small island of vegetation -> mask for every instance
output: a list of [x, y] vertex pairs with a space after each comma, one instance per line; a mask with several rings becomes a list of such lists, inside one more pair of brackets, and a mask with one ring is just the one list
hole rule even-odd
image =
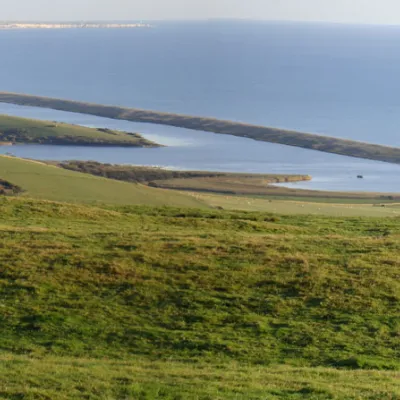
[[100, 128], [91, 128], [63, 123], [22, 118], [5, 115], [0, 115], [0, 144], [4, 145], [21, 144], [38, 144], [61, 145], [98, 146], [146, 147], [159, 147], [160, 145], [146, 139], [136, 133], [132, 133]]

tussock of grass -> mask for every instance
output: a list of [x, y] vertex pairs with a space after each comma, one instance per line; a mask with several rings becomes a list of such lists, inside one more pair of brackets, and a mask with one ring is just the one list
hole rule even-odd
[[18, 194], [22, 192], [22, 189], [19, 187], [5, 180], [0, 178], [0, 195], [13, 195]]

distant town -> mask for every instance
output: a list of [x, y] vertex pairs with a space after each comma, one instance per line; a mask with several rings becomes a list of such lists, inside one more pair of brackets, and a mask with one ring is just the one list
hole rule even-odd
[[34, 23], [12, 22], [0, 22], [0, 30], [19, 29], [97, 29], [105, 29], [138, 28], [150, 28], [151, 25], [143, 23]]

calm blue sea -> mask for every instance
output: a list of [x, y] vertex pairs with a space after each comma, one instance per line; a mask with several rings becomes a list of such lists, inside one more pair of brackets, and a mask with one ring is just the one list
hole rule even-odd
[[[257, 22], [213, 22], [156, 23], [154, 29], [110, 30], [38, 30], [0, 31], [0, 90], [26, 93], [150, 109], [215, 117], [311, 132], [395, 146], [400, 146], [400, 27], [387, 27]], [[345, 167], [344, 175], [354, 178], [354, 173], [363, 172], [358, 160], [320, 155], [315, 152], [287, 151], [271, 145], [257, 143], [244, 154], [235, 138], [224, 136], [210, 146], [209, 151], [216, 148], [221, 157], [213, 161], [214, 169], [243, 169], [270, 172], [271, 157], [282, 166], [296, 164], [297, 154], [302, 171], [307, 172], [306, 160], [310, 161], [309, 172], [331, 182], [335, 172], [330, 161], [337, 165], [353, 164], [354, 168]], [[374, 171], [376, 182], [386, 180], [383, 190], [400, 191], [399, 166], [367, 162], [369, 171]], [[229, 168], [221, 155], [227, 142], [238, 151], [231, 154], [233, 168]], [[174, 160], [179, 168], [192, 167], [194, 163], [179, 161], [179, 157]], [[344, 185], [328, 186], [337, 190], [353, 185], [336, 177]], [[256, 145], [265, 150], [264, 165], [260, 164], [262, 156], [255, 149]], [[17, 115], [40, 116], [22, 108]], [[173, 160], [160, 159], [159, 165], [171, 164]], [[0, 105], [0, 114], [11, 110], [5, 106]], [[254, 156], [258, 168], [248, 164]], [[157, 127], [157, 134], [162, 136], [165, 128]], [[79, 118], [67, 117], [68, 121], [78, 123]], [[369, 191], [377, 186], [365, 184]], [[188, 152], [182, 158], [193, 159]], [[151, 158], [151, 164], [157, 164], [157, 159]], [[87, 125], [96, 125], [92, 119]], [[200, 160], [194, 166], [202, 167]]]
[[168, 111], [218, 117], [327, 134], [400, 146], [400, 28], [386, 27], [250, 22], [157, 23], [155, 29], [112, 30], [18, 31], [0, 31], [0, 90], [21, 92]]

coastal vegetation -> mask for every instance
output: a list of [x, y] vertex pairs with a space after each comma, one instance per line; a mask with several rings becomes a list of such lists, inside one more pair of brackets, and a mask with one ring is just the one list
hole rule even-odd
[[[400, 398], [400, 355], [399, 336], [400, 294], [398, 278], [400, 243], [400, 218], [337, 218], [307, 215], [286, 216], [262, 212], [228, 211], [121, 205], [90, 205], [70, 204], [17, 197], [0, 197], [1, 320], [0, 329], [0, 398], [102, 399], [119, 398], [146, 399], [395, 399]], [[79, 173], [45, 166], [77, 177]], [[134, 185], [112, 180], [119, 185]], [[82, 174], [91, 179], [103, 179]]]
[[271, 184], [303, 181], [312, 179], [307, 175], [262, 174], [231, 173], [200, 171], [183, 171], [169, 170], [156, 167], [150, 167], [123, 165], [105, 164], [93, 161], [67, 161], [56, 164], [63, 168], [80, 172], [89, 173], [93, 175], [131, 182], [139, 182], [153, 187], [157, 187], [169, 189], [239, 194], [252, 194], [256, 195], [269, 194]]
[[114, 146], [137, 147], [158, 147], [159, 145], [144, 138], [138, 134], [100, 128], [97, 129], [57, 122], [35, 120], [4, 115], [0, 115], [0, 144], [39, 144], [62, 145], [95, 146]]
[[130, 108], [115, 106], [110, 106], [66, 100], [5, 92], [0, 92], [0, 102], [53, 109], [137, 122], [142, 122], [166, 125], [201, 131], [232, 135], [256, 140], [287, 145], [348, 156], [400, 164], [400, 148], [367, 143], [325, 136], [254, 125], [211, 118], [191, 116]]
[[105, 164], [94, 161], [66, 161], [61, 163], [55, 162], [50, 163], [66, 169], [123, 181], [141, 183], [149, 186], [191, 192], [202, 192], [233, 195], [244, 195], [282, 201], [291, 200], [300, 200], [308, 202], [360, 203], [368, 204], [395, 203], [400, 203], [400, 194], [392, 193], [379, 193], [335, 192], [293, 189], [275, 185], [279, 183], [306, 181], [312, 179], [310, 175], [257, 174], [215, 172], [201, 171], [183, 171], [169, 170], [157, 167]]

